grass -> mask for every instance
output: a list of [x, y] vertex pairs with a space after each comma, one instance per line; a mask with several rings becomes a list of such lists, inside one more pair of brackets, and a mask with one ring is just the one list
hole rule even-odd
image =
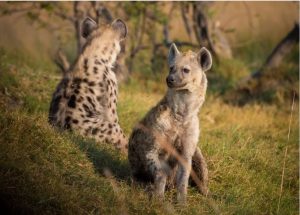
[[[0, 172], [0, 195], [2, 206], [16, 213], [45, 214], [191, 214], [276, 214], [280, 192], [282, 172], [286, 147], [288, 147], [279, 214], [299, 214], [299, 158], [298, 154], [299, 130], [299, 110], [297, 101], [291, 123], [291, 134], [288, 142], [289, 121], [291, 102], [287, 100], [280, 104], [252, 103], [243, 107], [233, 106], [223, 102], [209, 87], [207, 100], [200, 113], [201, 123], [201, 137], [199, 143], [208, 162], [210, 183], [211, 198], [202, 197], [194, 188], [189, 188], [187, 205], [183, 207], [175, 203], [175, 190], [167, 191], [165, 203], [149, 199], [144, 189], [131, 184], [127, 159], [112, 148], [67, 132], [60, 133], [47, 124], [47, 112], [52, 93], [60, 77], [50, 62], [36, 63], [17, 55], [10, 54], [1, 49], [0, 54]], [[165, 90], [163, 78], [144, 80], [140, 77], [135, 77], [127, 84], [121, 86], [118, 111], [121, 124], [128, 136], [132, 128], [155, 103], [162, 97]], [[238, 60], [234, 65], [243, 65]], [[223, 77], [229, 77], [225, 72]], [[230, 63], [226, 66], [230, 69]]]

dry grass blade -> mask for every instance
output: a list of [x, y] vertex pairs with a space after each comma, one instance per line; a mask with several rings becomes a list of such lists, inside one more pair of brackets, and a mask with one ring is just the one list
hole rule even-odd
[[[285, 170], [286, 160], [288, 148], [288, 146], [286, 146], [285, 151], [283, 165], [282, 173], [281, 178], [280, 192], [279, 197], [277, 208], [277, 214], [279, 214], [281, 199], [283, 190], [283, 186]], [[292, 116], [294, 108], [295, 94], [295, 92], [294, 92], [292, 104], [290, 116], [289, 122], [289, 126], [287, 142], [289, 142], [291, 129]]]

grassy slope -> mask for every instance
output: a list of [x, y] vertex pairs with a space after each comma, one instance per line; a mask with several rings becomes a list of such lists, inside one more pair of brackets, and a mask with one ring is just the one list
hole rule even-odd
[[[50, 213], [111, 214], [270, 214], [276, 213], [279, 196], [284, 154], [287, 146], [286, 166], [279, 214], [298, 214], [298, 189], [299, 185], [298, 172], [298, 104], [295, 108], [291, 126], [290, 141], [287, 140], [289, 125], [290, 103], [281, 106], [252, 104], [241, 108], [223, 103], [219, 98], [209, 95], [200, 115], [202, 127], [200, 145], [208, 161], [210, 177], [210, 188], [213, 194], [212, 198], [205, 198], [198, 194], [193, 188], [189, 188], [188, 204], [185, 208], [174, 204], [174, 191], [168, 191], [166, 203], [149, 200], [143, 188], [131, 186], [127, 160], [110, 147], [100, 145], [91, 140], [84, 139], [69, 133], [59, 133], [47, 124], [47, 111], [51, 95], [59, 76], [48, 62], [35, 63], [20, 56], [8, 55], [1, 50], [0, 57], [0, 172], [1, 176], [0, 183], [1, 202], [17, 211]], [[145, 90], [144, 84], [139, 84], [140, 80], [134, 80], [129, 84], [121, 87], [120, 92], [119, 114], [122, 127], [128, 135], [134, 125], [162, 96], [162, 91]]]

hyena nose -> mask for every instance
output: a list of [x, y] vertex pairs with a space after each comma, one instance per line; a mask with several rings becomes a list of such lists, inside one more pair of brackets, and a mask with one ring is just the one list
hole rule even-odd
[[167, 84], [174, 84], [175, 80], [173, 76], [168, 76], [166, 80]]

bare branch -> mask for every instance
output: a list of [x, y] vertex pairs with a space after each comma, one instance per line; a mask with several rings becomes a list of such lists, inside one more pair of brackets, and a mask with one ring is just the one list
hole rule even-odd
[[165, 43], [170, 43], [171, 41], [169, 37], [169, 27], [170, 29], [169, 22], [170, 24], [169, 20], [171, 20], [171, 18], [173, 14], [173, 12], [175, 8], [175, 4], [173, 2], [170, 9], [170, 10], [168, 14], [167, 21], [163, 27], [163, 31], [164, 39]]
[[64, 74], [67, 73], [70, 67], [70, 64], [65, 55], [60, 48], [57, 52], [56, 57], [55, 55], [54, 61], [59, 68], [61, 69]]
[[189, 5], [184, 2], [183, 1], [180, 5], [182, 20], [183, 18], [184, 25], [190, 41], [191, 39], [192, 41], [192, 30], [187, 16], [188, 10]]

